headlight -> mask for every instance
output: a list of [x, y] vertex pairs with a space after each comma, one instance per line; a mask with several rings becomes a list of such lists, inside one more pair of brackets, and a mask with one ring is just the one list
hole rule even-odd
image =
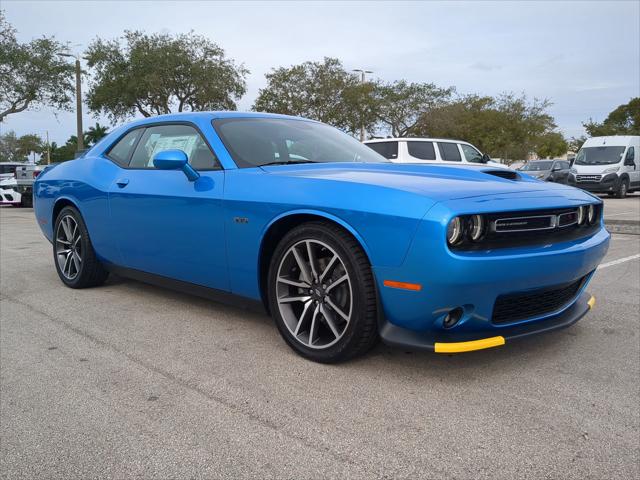
[[595, 206], [592, 204], [588, 206], [587, 220], [588, 219], [588, 224], [594, 224], [596, 220], [596, 210]]
[[611, 173], [615, 173], [618, 171], [619, 167], [617, 166], [609, 168], [608, 168], [603, 171], [602, 174], [605, 175]]
[[454, 217], [449, 223], [447, 230], [447, 240], [450, 245], [454, 245], [458, 243], [462, 240], [463, 234], [462, 222], [460, 217]]
[[584, 224], [586, 216], [586, 207], [584, 206], [580, 206], [578, 209], [578, 217], [577, 221], [578, 225], [580, 225]]
[[469, 221], [469, 234], [472, 241], [478, 241], [483, 236], [485, 227], [485, 223], [484, 218], [480, 215], [473, 215]]

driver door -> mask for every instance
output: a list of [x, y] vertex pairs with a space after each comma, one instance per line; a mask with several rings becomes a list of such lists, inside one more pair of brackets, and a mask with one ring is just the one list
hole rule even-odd
[[[110, 187], [109, 200], [112, 222], [117, 231], [118, 244], [124, 267], [221, 290], [228, 290], [228, 282], [222, 201], [224, 182], [224, 173], [217, 159], [202, 135], [192, 124], [152, 124], [145, 129], [128, 163]], [[153, 164], [153, 158], [160, 150], [181, 149], [187, 154], [190, 165], [201, 174], [197, 181], [189, 181], [181, 170], [157, 170]]]

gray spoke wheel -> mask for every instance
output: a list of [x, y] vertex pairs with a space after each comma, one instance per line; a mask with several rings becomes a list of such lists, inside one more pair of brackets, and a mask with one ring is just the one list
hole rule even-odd
[[98, 259], [93, 247], [86, 225], [78, 209], [72, 206], [64, 206], [57, 216], [53, 231], [53, 254], [56, 270], [62, 282], [70, 288], [83, 288], [101, 285], [108, 276], [108, 272]]
[[364, 353], [374, 345], [378, 337], [377, 294], [370, 263], [360, 244], [348, 231], [333, 223], [322, 221], [310, 221], [292, 228], [282, 237], [271, 256], [268, 274], [267, 295], [270, 311], [283, 338], [292, 349], [304, 357], [317, 362], [332, 363], [344, 361]]
[[288, 330], [296, 340], [308, 348], [321, 349], [330, 347], [340, 340], [349, 326], [353, 310], [353, 293], [351, 279], [339, 254], [327, 244], [319, 240], [307, 239], [292, 245], [283, 256], [278, 269], [276, 292], [279, 312]]
[[72, 215], [68, 214], [61, 218], [59, 222], [55, 237], [55, 251], [59, 269], [66, 279], [73, 280], [77, 277], [81, 270], [82, 262], [82, 237], [78, 224]]

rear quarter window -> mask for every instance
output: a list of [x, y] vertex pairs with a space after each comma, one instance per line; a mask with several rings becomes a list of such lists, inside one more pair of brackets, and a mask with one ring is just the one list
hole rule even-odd
[[123, 137], [108, 151], [107, 156], [117, 164], [123, 167], [127, 167], [129, 163], [132, 151], [141, 135], [144, 129], [145, 128], [138, 128], [129, 132]]
[[365, 144], [370, 148], [378, 153], [384, 157], [388, 159], [398, 159], [398, 142], [376, 142]]

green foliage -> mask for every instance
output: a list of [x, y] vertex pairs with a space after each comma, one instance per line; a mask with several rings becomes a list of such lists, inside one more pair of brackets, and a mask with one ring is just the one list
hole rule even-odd
[[225, 109], [236, 110], [236, 102], [246, 91], [245, 78], [249, 71], [243, 66], [235, 64], [233, 60], [226, 57], [223, 49], [205, 37], [192, 33], [173, 36], [165, 33], [149, 35], [138, 31], [125, 31], [123, 44], [120, 39], [110, 40], [97, 39], [89, 46], [85, 57], [94, 74], [87, 96], [88, 108], [96, 113], [106, 114], [112, 121], [124, 120], [137, 112], [146, 117], [173, 112]]
[[266, 75], [267, 86], [260, 90], [252, 110], [306, 117], [329, 124], [353, 134], [360, 129], [361, 124], [370, 129], [376, 121], [374, 111], [375, 107], [372, 94], [374, 87], [370, 84], [361, 85], [358, 76], [345, 70], [338, 59], [325, 57], [322, 62], [305, 62], [299, 65], [274, 69]]
[[73, 76], [75, 67], [58, 54], [67, 52], [67, 46], [57, 41], [52, 37], [43, 37], [24, 44], [18, 43], [13, 27], [7, 23], [4, 15], [0, 10], [0, 122], [9, 115], [21, 112], [29, 108], [36, 108], [43, 105], [51, 106], [61, 109], [68, 109], [73, 98], [74, 90]]
[[7, 162], [18, 162], [27, 161], [31, 155], [35, 160], [35, 155], [42, 153], [44, 144], [41, 138], [35, 134], [29, 134], [17, 137], [14, 131], [10, 131], [0, 136], [0, 161]]
[[540, 158], [553, 158], [561, 156], [567, 153], [569, 146], [569, 144], [561, 133], [555, 131], [551, 131], [538, 137], [535, 142], [534, 150]]
[[587, 137], [583, 135], [584, 136], [576, 137], [571, 137], [571, 138], [568, 142], [568, 151], [574, 152], [578, 152], [579, 150], [586, 141]]
[[377, 104], [373, 109], [376, 114], [379, 126], [384, 130], [389, 131], [393, 137], [402, 137], [409, 136], [415, 133], [421, 117], [436, 108], [442, 107], [448, 103], [454, 91], [453, 87], [442, 89], [430, 83], [410, 83], [402, 80], [389, 83], [377, 83], [375, 90], [375, 99]]
[[591, 120], [583, 124], [589, 136], [631, 135], [640, 135], [640, 97], [635, 97], [626, 104], [619, 106], [610, 113], [602, 123], [598, 123]]
[[529, 153], [535, 152], [539, 147], [545, 154], [560, 155], [559, 149], [564, 139], [556, 132], [553, 118], [546, 112], [550, 104], [547, 100], [536, 100], [528, 102], [525, 96], [518, 97], [511, 94], [504, 94], [495, 98], [486, 96], [470, 95], [462, 97], [448, 104], [436, 108], [421, 116], [415, 131], [415, 135], [461, 139], [471, 142], [490, 155], [508, 160], [525, 159]]
[[0, 162], [19, 162], [26, 161], [26, 156], [20, 149], [19, 140], [14, 131], [10, 131], [0, 136]]
[[96, 122], [96, 124], [88, 129], [84, 134], [85, 145], [90, 146], [95, 144], [108, 134], [108, 127], [103, 126]]

